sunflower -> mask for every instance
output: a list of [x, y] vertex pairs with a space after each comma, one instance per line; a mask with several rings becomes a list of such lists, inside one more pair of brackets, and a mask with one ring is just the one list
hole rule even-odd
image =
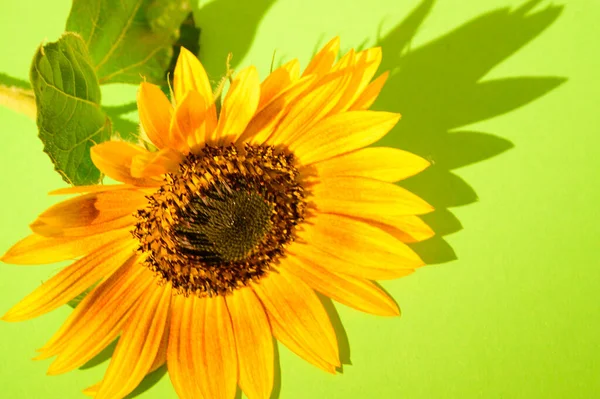
[[393, 183], [424, 170], [430, 163], [400, 149], [367, 146], [384, 136], [399, 121], [399, 114], [367, 110], [378, 96], [388, 74], [373, 79], [382, 57], [380, 48], [348, 52], [336, 62], [340, 41], [336, 37], [317, 53], [301, 75], [298, 60], [290, 61], [271, 73], [261, 84], [256, 68], [247, 67], [234, 76], [224, 98], [214, 94], [203, 66], [194, 55], [182, 48], [174, 74], [171, 102], [158, 86], [143, 82], [137, 92], [142, 145], [112, 140], [92, 147], [91, 158], [100, 171], [120, 184], [70, 187], [50, 193], [73, 196], [43, 212], [30, 226], [33, 233], [10, 248], [1, 261], [14, 264], [43, 264], [77, 258], [2, 316], [5, 321], [24, 321], [55, 309], [93, 287], [38, 355], [39, 360], [55, 356], [48, 374], [63, 373], [83, 365], [120, 336], [103, 381], [83, 391], [99, 399], [122, 398], [132, 391], [148, 373], [166, 363], [175, 392], [182, 398], [231, 399], [239, 386], [250, 399], [268, 399], [272, 390], [274, 370], [273, 337], [308, 362], [332, 374], [340, 365], [336, 336], [316, 291], [361, 311], [384, 316], [400, 315], [396, 303], [371, 280], [405, 277], [424, 262], [405, 244], [430, 238], [434, 232], [417, 216], [433, 210], [427, 202]]

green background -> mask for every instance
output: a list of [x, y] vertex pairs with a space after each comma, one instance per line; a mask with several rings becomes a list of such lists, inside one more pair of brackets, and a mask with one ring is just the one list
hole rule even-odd
[[[529, 3], [513, 0], [371, 0], [367, 1], [311, 0], [247, 1], [217, 0], [204, 3], [195, 15], [203, 29], [201, 56], [215, 81], [223, 70], [225, 54], [231, 50], [239, 66], [255, 64], [266, 77], [274, 50], [276, 60], [298, 57], [305, 66], [317, 46], [340, 34], [343, 49], [382, 43], [385, 68], [394, 71], [375, 108], [403, 113], [403, 119], [383, 142], [419, 153], [436, 164], [431, 170], [404, 183], [440, 209], [428, 219], [440, 236], [415, 248], [431, 265], [406, 278], [382, 283], [404, 309], [402, 318], [377, 318], [337, 305], [345, 331], [337, 326], [345, 364], [343, 374], [328, 376], [280, 347], [281, 375], [280, 398], [600, 398], [599, 214], [600, 133], [599, 129], [600, 57], [598, 49], [600, 4], [597, 0], [534, 1]], [[33, 120], [0, 108], [0, 193], [0, 253], [29, 232], [27, 225], [54, 200], [44, 194], [64, 184], [43, 152]], [[67, 306], [45, 316], [21, 324], [0, 323], [0, 397], [5, 398], [80, 398], [82, 389], [100, 380], [108, 362], [56, 377], [44, 375], [50, 361], [32, 361], [34, 349], [42, 346], [71, 311]], [[26, 80], [32, 55], [42, 40], [56, 40], [63, 30], [71, 1], [2, 0], [0, 15], [0, 71]], [[27, 267], [0, 265], [0, 314], [4, 312], [62, 266], [58, 265]], [[176, 398], [168, 379], [161, 370], [144, 383], [153, 387], [139, 394], [140, 398]], [[104, 103], [113, 105], [133, 100], [136, 87], [116, 85], [104, 88]]]

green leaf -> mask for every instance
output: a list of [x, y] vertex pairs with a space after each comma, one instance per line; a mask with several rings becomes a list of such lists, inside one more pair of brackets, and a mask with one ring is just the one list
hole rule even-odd
[[139, 84], [143, 78], [150, 82], [161, 84], [165, 82], [165, 75], [173, 54], [172, 46], [179, 36], [179, 27], [191, 11], [190, 0], [74, 0], [65, 30], [80, 33], [88, 47], [100, 83], [124, 83]]
[[75, 185], [94, 184], [100, 181], [101, 173], [90, 160], [90, 149], [94, 144], [109, 140], [111, 133], [111, 124], [104, 111], [100, 108], [101, 92], [85, 43], [80, 36], [74, 33], [66, 33], [58, 41], [41, 46], [35, 54], [30, 73], [30, 79], [35, 95], [37, 110], [37, 124], [40, 138], [44, 144], [44, 151], [49, 155], [57, 170], [67, 182]]

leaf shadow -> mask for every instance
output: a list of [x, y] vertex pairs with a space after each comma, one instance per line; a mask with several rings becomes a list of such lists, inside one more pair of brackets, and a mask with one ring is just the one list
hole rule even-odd
[[123, 115], [132, 112], [137, 111], [137, 102], [132, 102], [116, 106], [104, 106], [103, 109], [109, 117], [111, 121], [113, 130], [113, 135], [129, 142], [138, 143], [139, 139], [138, 124], [123, 117]]
[[[560, 15], [564, 7], [551, 5], [540, 11], [531, 12], [542, 0], [531, 0], [515, 10], [500, 8], [481, 15], [457, 27], [451, 31], [415, 49], [410, 48], [411, 41], [435, 4], [435, 0], [423, 0], [407, 17], [384, 36], [378, 35], [377, 44], [382, 47], [383, 55], [380, 71], [390, 71], [390, 76], [372, 109], [402, 113], [403, 119], [376, 145], [396, 147], [419, 155], [431, 161], [432, 166], [422, 173], [399, 184], [430, 202], [437, 210], [422, 217], [436, 232], [436, 236], [426, 241], [409, 244], [427, 264], [441, 264], [458, 258], [444, 237], [462, 230], [462, 224], [449, 208], [470, 204], [478, 200], [475, 189], [452, 171], [458, 168], [487, 160], [514, 147], [514, 143], [490, 133], [467, 130], [467, 125], [505, 114], [528, 104], [550, 92], [566, 81], [564, 77], [546, 76], [527, 76], [488, 80], [482, 80], [490, 70], [508, 58], [548, 28]], [[326, 306], [340, 343], [340, 358], [350, 363], [350, 355], [346, 332], [336, 315]]]
[[202, 32], [200, 39], [200, 57], [209, 77], [212, 81], [216, 81], [224, 74], [226, 58], [229, 53], [233, 54], [231, 66], [235, 67], [245, 56], [253, 43], [259, 23], [271, 7], [275, 4], [277, 0], [258, 0], [248, 1], [226, 0], [215, 0], [195, 11], [195, 19]]

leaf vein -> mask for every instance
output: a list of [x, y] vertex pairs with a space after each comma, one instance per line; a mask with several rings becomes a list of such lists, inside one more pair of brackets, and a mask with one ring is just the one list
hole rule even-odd
[[[53, 88], [60, 93], [62, 93], [66, 95], [66, 96], [70, 96], [53, 84], [50, 84], [43, 76], [38, 64], [37, 63], [33, 65], [35, 69], [37, 73], [37, 74], [43, 82], [47, 87]], [[58, 118], [61, 114], [67, 110], [67, 103], [65, 102], [59, 112], [56, 113], [55, 118]], [[71, 112], [71, 113], [68, 118], [66, 118], [67, 121], [71, 120], [71, 119], [75, 112], [75, 107], [74, 107]], [[40, 107], [40, 112], [44, 112], [41, 109]], [[78, 97], [73, 97], [76, 98]]]
[[110, 74], [99, 78], [99, 83], [104, 83], [109, 80], [115, 76], [123, 73], [127, 70], [133, 68], [143, 65], [149, 61], [152, 57], [161, 50], [164, 48], [160, 47], [159, 47], [154, 50], [150, 52], [148, 56], [142, 60], [136, 63], [129, 65], [128, 66], [113, 72]]
[[37, 65], [35, 66], [37, 73], [38, 71], [38, 75], [43, 82], [45, 84], [49, 87], [70, 98], [80, 102], [86, 103], [92, 105], [96, 108], [100, 108], [98, 104], [92, 101], [74, 96], [74, 95], [67, 93], [62, 89], [58, 87], [46, 80], [46, 79], [42, 74]]
[[88, 39], [86, 41], [86, 45], [89, 49], [89, 45], [95, 33], [95, 31], [97, 27], [101, 12], [102, 9], [101, 0], [98, 0], [98, 11], [94, 19], [92, 19], [92, 28], [89, 35]]
[[[74, 72], [76, 68], [77, 70], [80, 74], [80, 76], [85, 76], [85, 73], [83, 68], [80, 62], [79, 63], [78, 55], [75, 51], [71, 50], [72, 54], [72, 60], [71, 65], [73, 66]], [[89, 88], [87, 79], [84, 78], [82, 81], [83, 81], [85, 88], [85, 99], [90, 98], [89, 92]], [[73, 73], [73, 85], [75, 92], [77, 88], [76, 82], [77, 84], [76, 76], [78, 75], [75, 73]]]
[[134, 9], [127, 21], [125, 26], [123, 30], [115, 42], [100, 62], [96, 66], [95, 70], [99, 70], [102, 65], [107, 62], [112, 54], [120, 44], [124, 38], [132, 23], [143, 1], [144, 0], [138, 0]]
[[[78, 147], [84, 144], [88, 141], [95, 143], [92, 139], [95, 136], [99, 134], [106, 129], [106, 124], [103, 124], [99, 129], [83, 138], [79, 141], [70, 146], [63, 148], [59, 146], [56, 142], [53, 143], [54, 147], [59, 151], [67, 153], [67, 156]], [[39, 129], [43, 131], [49, 135], [49, 136], [53, 136], [53, 133], [44, 128]]]

